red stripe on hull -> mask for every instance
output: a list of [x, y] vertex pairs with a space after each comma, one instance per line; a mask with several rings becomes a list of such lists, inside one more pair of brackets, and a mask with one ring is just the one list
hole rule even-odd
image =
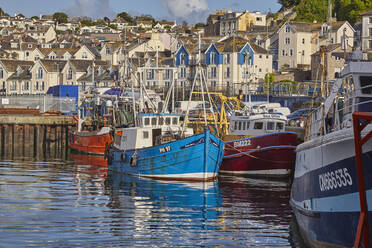
[[[239, 140], [228, 142], [225, 143], [225, 154], [220, 170], [225, 172], [238, 173], [244, 174], [244, 172], [256, 171], [271, 170], [288, 170], [288, 174], [294, 167], [296, 155], [295, 152], [295, 147], [297, 144], [297, 135], [293, 133], [288, 133], [284, 132], [282, 133], [277, 133]], [[275, 171], [273, 171], [272, 176], [276, 176]]]

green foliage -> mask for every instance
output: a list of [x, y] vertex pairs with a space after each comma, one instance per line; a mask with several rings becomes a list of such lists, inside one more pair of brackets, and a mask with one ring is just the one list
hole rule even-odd
[[[283, 7], [287, 8], [296, 6], [297, 17], [296, 18], [297, 21], [312, 22], [315, 20], [319, 22], [324, 22], [327, 20], [328, 12], [328, 0], [277, 0]], [[333, 16], [336, 16], [339, 21], [348, 21], [353, 25], [357, 22], [361, 20], [360, 12], [361, 13], [365, 11], [372, 10], [372, 0], [332, 0], [333, 12], [332, 10]]]
[[116, 24], [109, 24], [108, 27], [113, 28], [111, 29], [117, 30], [117, 28], [118, 28]]
[[82, 27], [87, 26], [93, 26], [93, 22], [90, 20], [81, 20], [80, 22]]
[[133, 19], [136, 21], [152, 21], [152, 25], [153, 27], [156, 23], [155, 19], [150, 15], [140, 15], [142, 16], [137, 16]]
[[182, 24], [183, 28], [187, 28], [188, 24], [186, 21], [183, 21]]
[[80, 30], [79, 26], [78, 28], [77, 26], [74, 31], [76, 32], [74, 33], [78, 33]]
[[55, 30], [56, 34], [59, 35], [63, 33], [65, 31], [59, 30]]
[[31, 19], [39, 20], [39, 17], [37, 16], [32, 16]]
[[361, 20], [360, 13], [366, 11], [371, 10], [372, 8], [372, 0], [335, 0], [335, 6], [334, 10], [337, 14], [337, 18], [340, 20], [345, 20], [349, 21], [352, 25]]
[[205, 24], [203, 23], [196, 23], [195, 26], [195, 28], [201, 28], [205, 27]]
[[57, 12], [53, 14], [53, 20], [57, 21], [59, 23], [67, 23], [68, 21], [68, 15], [62, 12]]
[[133, 17], [128, 14], [127, 12], [122, 12], [118, 14], [117, 17], [119, 17], [129, 23], [132, 24], [134, 23]]
[[5, 13], [1, 7], [0, 10], [0, 16], [4, 15]]
[[312, 22], [315, 20], [318, 22], [324, 22], [327, 20], [328, 10], [328, 1], [326, 0], [302, 0], [301, 2], [296, 8], [297, 15], [296, 20], [301, 21], [308, 22]]
[[302, 1], [300, 0], [278, 0], [278, 3], [282, 5], [283, 7], [288, 8], [295, 6], [296, 6]]
[[277, 20], [279, 15], [278, 13], [275, 13], [273, 17], [273, 20]]

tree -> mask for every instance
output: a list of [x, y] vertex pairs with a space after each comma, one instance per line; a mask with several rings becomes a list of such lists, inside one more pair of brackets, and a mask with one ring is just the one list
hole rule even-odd
[[300, 0], [278, 0], [278, 3], [282, 5], [283, 7], [288, 8], [295, 6], [296, 6], [302, 1]]
[[335, 0], [335, 2], [334, 6], [335, 6], [334, 10], [339, 20], [346, 20], [350, 22], [353, 25], [357, 22], [361, 20], [360, 13], [366, 11], [371, 10], [372, 8], [372, 0]]
[[39, 20], [39, 17], [37, 16], [32, 16], [31, 19]]
[[327, 20], [328, 12], [328, 1], [326, 0], [302, 0], [300, 4], [296, 7], [297, 17], [296, 15], [296, 20], [301, 21], [308, 22], [312, 22], [315, 20], [318, 22], [324, 22]]
[[68, 15], [62, 12], [57, 12], [53, 14], [53, 20], [54, 20], [59, 23], [67, 23], [68, 21]]
[[186, 29], [188, 25], [189, 24], [185, 21], [182, 22], [182, 27]]
[[136, 16], [134, 19], [137, 21], [151, 21], [153, 26], [157, 23], [156, 22], [154, 18], [150, 15], [143, 15], [139, 16]]
[[265, 77], [265, 81], [266, 83], [264, 87], [267, 92], [268, 92], [269, 95], [270, 93], [270, 88], [271, 84], [275, 81], [274, 74], [272, 73], [266, 73]]
[[120, 18], [125, 21], [131, 24], [135, 23], [134, 22], [133, 17], [132, 17], [126, 12], [122, 12], [118, 14], [117, 17], [118, 18]]
[[5, 13], [1, 7], [0, 10], [0, 16], [4, 15]]
[[201, 28], [205, 27], [205, 24], [203, 23], [196, 23], [195, 26], [195, 28]]

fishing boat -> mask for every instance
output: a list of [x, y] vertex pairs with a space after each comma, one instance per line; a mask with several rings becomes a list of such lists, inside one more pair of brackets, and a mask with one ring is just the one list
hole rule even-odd
[[289, 175], [294, 168], [295, 158], [295, 150], [297, 143], [297, 134], [293, 132], [285, 132], [286, 117], [280, 114], [274, 114], [260, 113], [256, 114], [250, 111], [235, 111], [230, 118], [228, 134], [224, 136], [225, 150], [223, 161], [220, 170], [221, 173], [230, 174], [271, 177], [284, 177]]
[[[341, 72], [341, 77], [336, 80], [328, 96], [322, 106], [309, 116], [306, 125], [305, 142], [297, 147], [296, 164], [290, 202], [294, 211], [301, 232], [306, 242], [313, 247], [352, 247], [357, 237], [358, 223], [361, 208], [358, 191], [358, 184], [360, 179], [357, 172], [353, 126], [353, 113], [358, 112], [372, 113], [372, 62], [362, 61], [350, 61]], [[363, 145], [362, 161], [365, 166], [361, 172], [365, 179], [365, 189], [367, 205], [372, 206], [372, 166], [372, 141], [371, 139]], [[365, 123], [365, 127], [362, 133], [364, 135], [372, 130], [372, 124]], [[372, 213], [367, 207], [368, 221], [372, 224]], [[361, 229], [370, 230], [369, 225]], [[343, 88], [343, 94], [339, 90]]]
[[109, 150], [108, 168], [116, 172], [144, 177], [171, 180], [204, 181], [210, 181], [216, 179], [223, 156], [223, 142], [207, 130], [201, 134], [193, 135], [193, 130], [190, 128], [183, 129], [179, 122], [179, 115], [171, 114], [138, 114], [137, 127], [125, 128], [121, 136], [115, 134], [115, 141], [113, 145]]

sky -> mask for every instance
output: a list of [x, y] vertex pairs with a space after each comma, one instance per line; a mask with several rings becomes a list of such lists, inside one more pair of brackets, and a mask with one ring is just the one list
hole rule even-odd
[[56, 12], [66, 12], [70, 17], [75, 16], [88, 16], [94, 18], [102, 18], [106, 16], [112, 19], [119, 13], [124, 11], [134, 15], [149, 14], [158, 20], [164, 19], [171, 20], [176, 20], [178, 23], [184, 20], [190, 23], [205, 22], [209, 14], [215, 13], [216, 9], [230, 8], [234, 11], [240, 11], [244, 10], [266, 12], [270, 11], [274, 12], [278, 11], [281, 6], [276, 2], [279, 0], [0, 0], [0, 6], [6, 13], [13, 15], [16, 13], [21, 13], [27, 17], [36, 16], [43, 14], [52, 14]]

